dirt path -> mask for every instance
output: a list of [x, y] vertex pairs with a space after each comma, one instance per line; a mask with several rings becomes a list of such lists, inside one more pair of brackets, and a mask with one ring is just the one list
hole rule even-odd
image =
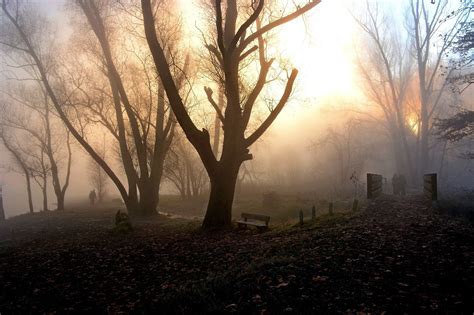
[[[280, 227], [259, 235], [253, 231], [232, 231], [209, 235], [196, 232], [197, 223], [172, 224], [173, 220], [160, 220], [147, 224], [140, 224], [132, 234], [125, 236], [113, 234], [98, 218], [95, 225], [76, 220], [73, 229], [60, 226], [60, 237], [55, 237], [54, 229], [45, 229], [30, 235], [20, 224], [0, 224], [0, 236], [9, 235], [10, 242], [0, 243], [0, 313], [93, 311], [101, 313], [133, 312], [198, 313], [213, 311], [247, 313], [321, 313], [384, 312], [395, 313], [450, 312], [471, 314], [474, 309], [474, 228], [466, 222], [437, 214], [421, 200], [414, 197], [403, 199], [385, 197], [370, 205], [364, 211], [349, 218], [336, 218], [298, 227]], [[41, 222], [53, 222], [46, 218], [36, 217]]]

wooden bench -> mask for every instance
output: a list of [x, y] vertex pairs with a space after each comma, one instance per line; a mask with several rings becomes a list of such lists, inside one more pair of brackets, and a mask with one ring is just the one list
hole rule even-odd
[[256, 228], [260, 230], [264, 230], [268, 229], [268, 225], [270, 218], [270, 216], [255, 214], [247, 213], [243, 213], [241, 214], [241, 218], [237, 223], [239, 228], [245, 227], [247, 225], [255, 226]]

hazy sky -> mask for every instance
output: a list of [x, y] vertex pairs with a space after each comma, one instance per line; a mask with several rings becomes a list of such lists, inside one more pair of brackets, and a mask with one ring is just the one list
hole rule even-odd
[[[360, 96], [354, 66], [354, 53], [358, 36], [361, 32], [355, 24], [350, 12], [359, 11], [366, 1], [360, 0], [355, 1], [345, 0], [325, 0], [307, 15], [304, 23], [301, 18], [280, 28], [277, 50], [293, 64], [299, 71], [294, 94], [294, 101], [289, 103], [270, 130], [269, 134], [287, 133], [289, 138], [301, 122], [318, 124], [320, 105], [337, 95], [343, 95], [354, 100]], [[5, 203], [8, 215], [17, 214], [26, 210], [26, 206], [23, 178], [17, 175], [10, 174], [0, 171], [0, 182], [4, 187]], [[177, 0], [180, 4], [187, 32], [194, 37], [193, 45], [200, 45], [200, 35], [195, 26], [201, 24], [198, 7], [193, 0]], [[68, 33], [68, 20], [62, 9], [65, 1], [61, 0], [37, 0], [32, 2], [37, 3], [57, 23], [64, 34]], [[90, 188], [86, 178], [79, 176], [83, 173], [84, 157], [78, 157], [75, 162], [71, 185], [68, 191], [69, 196], [73, 195], [85, 197]], [[406, 6], [407, 1], [386, 0], [377, 2], [383, 6], [388, 6], [400, 16], [401, 9]], [[2, 149], [0, 157], [0, 164], [6, 164], [8, 158]], [[38, 206], [41, 200], [35, 189], [35, 202]], [[50, 201], [54, 202], [54, 194], [50, 193]], [[200, 88], [197, 93], [203, 93]], [[306, 126], [302, 129], [312, 129]]]

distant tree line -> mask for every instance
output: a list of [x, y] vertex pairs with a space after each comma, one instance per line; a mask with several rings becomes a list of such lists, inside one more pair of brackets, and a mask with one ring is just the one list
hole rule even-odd
[[[252, 159], [250, 148], [265, 132], [275, 120], [289, 99], [298, 73], [296, 69], [287, 69], [271, 51], [271, 36], [280, 26], [300, 17], [317, 6], [320, 0], [295, 2], [281, 7], [270, 1], [215, 1], [201, 4], [212, 22], [202, 35], [203, 41], [202, 50], [193, 56], [183, 36], [175, 1], [124, 1], [78, 0], [67, 3], [73, 31], [66, 43], [57, 39], [52, 24], [32, 3], [10, 0], [3, 0], [0, 42], [12, 84], [2, 88], [2, 108], [9, 119], [2, 119], [2, 138], [30, 185], [30, 177], [37, 180], [45, 193], [51, 177], [59, 209], [64, 209], [64, 199], [69, 182], [72, 159], [70, 139], [83, 149], [108, 177], [120, 194], [130, 214], [138, 216], [155, 216], [159, 198], [160, 185], [164, 176], [172, 181], [183, 195], [199, 194], [205, 184], [203, 169], [209, 178], [209, 200], [203, 227], [207, 229], [230, 227], [233, 198], [242, 162]], [[213, 137], [195, 109], [193, 90], [198, 68], [203, 69], [210, 85], [205, 87], [205, 94], [215, 116]], [[282, 74], [282, 70], [289, 70], [289, 75], [267, 116], [260, 122], [252, 120], [252, 114], [260, 101], [262, 90]], [[106, 154], [96, 140], [99, 130], [105, 130], [116, 154]], [[95, 185], [103, 185], [102, 172], [93, 171]], [[199, 164], [187, 146], [191, 144], [200, 159]], [[249, 71], [249, 65], [255, 65], [255, 72]], [[47, 209], [47, 194], [43, 208]], [[42, 97], [28, 97], [36, 93]]]

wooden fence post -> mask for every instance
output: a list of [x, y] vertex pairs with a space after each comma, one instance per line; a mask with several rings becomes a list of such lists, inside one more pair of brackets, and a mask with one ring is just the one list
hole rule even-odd
[[316, 209], [314, 205], [312, 206], [311, 215], [311, 220], [314, 221], [316, 220]]
[[423, 177], [423, 185], [424, 195], [429, 199], [435, 201], [438, 199], [437, 182], [437, 176], [436, 172], [431, 174], [425, 174]]
[[373, 199], [381, 195], [383, 189], [382, 176], [378, 174], [367, 173], [367, 199]]
[[299, 215], [299, 224], [302, 226], [304, 222], [303, 211], [304, 210], [300, 210]]
[[333, 202], [330, 202], [329, 205], [328, 211], [329, 215], [331, 215], [332, 217], [333, 213]]

